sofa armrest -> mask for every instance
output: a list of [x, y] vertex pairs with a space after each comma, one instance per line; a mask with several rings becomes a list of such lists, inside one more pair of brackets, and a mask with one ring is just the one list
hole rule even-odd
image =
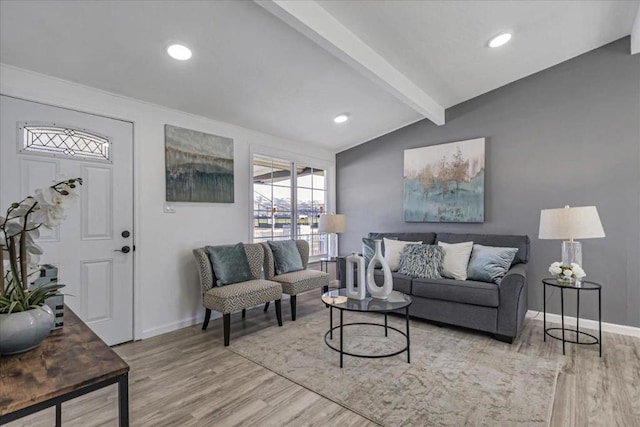
[[499, 286], [499, 300], [497, 330], [498, 334], [510, 337], [516, 337], [523, 324], [525, 315], [528, 308], [527, 271], [528, 267], [527, 264], [520, 263], [512, 266], [503, 278]]

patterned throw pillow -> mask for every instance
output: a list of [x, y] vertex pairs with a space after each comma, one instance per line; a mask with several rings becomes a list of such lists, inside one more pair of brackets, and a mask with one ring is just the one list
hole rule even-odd
[[400, 262], [400, 256], [402, 252], [407, 245], [415, 245], [413, 244], [421, 245], [423, 241], [415, 241], [417, 242], [408, 241], [392, 240], [387, 238], [383, 238], [385, 249], [384, 258], [392, 272], [398, 271]]
[[276, 275], [279, 275], [304, 269], [301, 255], [294, 240], [286, 240], [282, 241], [267, 241], [273, 253], [275, 260], [275, 269]]
[[442, 279], [442, 261], [444, 257], [444, 252], [441, 246], [433, 245], [420, 245], [414, 244], [405, 246], [400, 257], [400, 264], [398, 272], [404, 274], [414, 277], [433, 279]]
[[206, 246], [205, 248], [208, 253], [209, 257], [215, 275], [217, 287], [235, 283], [247, 281], [252, 279], [251, 272], [243, 243], [239, 243], [235, 245], [215, 246]]
[[514, 258], [519, 248], [492, 247], [474, 244], [473, 249], [469, 263], [467, 273], [468, 279], [495, 283], [500, 284], [503, 277], [509, 269]]

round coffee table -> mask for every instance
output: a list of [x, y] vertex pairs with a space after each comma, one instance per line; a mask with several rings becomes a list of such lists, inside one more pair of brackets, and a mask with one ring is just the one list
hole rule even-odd
[[[343, 368], [343, 355], [365, 358], [376, 358], [391, 357], [402, 353], [406, 351], [407, 355], [407, 363], [410, 363], [409, 307], [413, 300], [407, 295], [397, 291], [393, 291], [385, 300], [373, 298], [369, 295], [363, 300], [347, 299], [347, 290], [343, 288], [324, 293], [321, 300], [328, 305], [330, 309], [330, 329], [326, 332], [324, 340], [327, 346], [333, 350], [340, 353], [340, 367]], [[344, 351], [343, 346], [343, 328], [354, 325], [370, 325], [383, 327], [385, 331], [385, 337], [388, 336], [388, 330], [391, 329], [406, 337], [406, 346], [396, 351], [384, 354], [376, 355], [372, 355], [353, 353]], [[343, 323], [343, 311], [366, 312], [376, 312], [384, 314], [384, 325], [366, 322]], [[388, 326], [387, 317], [388, 313], [405, 308], [406, 328], [406, 333], [392, 326]], [[340, 336], [340, 346], [336, 347], [329, 342], [333, 337], [333, 331], [339, 328]], [[333, 326], [333, 308], [339, 310], [340, 323], [339, 326]]]

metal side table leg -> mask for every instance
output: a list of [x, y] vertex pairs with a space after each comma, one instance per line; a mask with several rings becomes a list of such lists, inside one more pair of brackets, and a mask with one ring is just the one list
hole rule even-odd
[[599, 333], [599, 356], [602, 357], [602, 331], [601, 310], [601, 289], [602, 288], [598, 289], [598, 313]]
[[561, 316], [562, 336], [562, 341], [563, 355], [565, 355], [565, 333], [564, 312], [564, 299], [563, 297], [564, 293], [564, 289], [560, 288], [561, 294]]
[[340, 310], [340, 368], [344, 367], [343, 366], [343, 314], [344, 310]]
[[128, 373], [124, 373], [118, 380], [118, 396], [119, 418], [119, 427], [129, 427], [129, 404], [128, 381]]
[[546, 283], [543, 282], [543, 341], [546, 342]]

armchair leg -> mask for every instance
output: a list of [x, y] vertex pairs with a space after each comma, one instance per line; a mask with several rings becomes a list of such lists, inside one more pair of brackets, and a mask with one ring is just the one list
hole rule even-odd
[[230, 320], [231, 314], [229, 313], [225, 313], [227, 314], [223, 314], [223, 318], [224, 338], [224, 346], [229, 346], [230, 338]]
[[262, 311], [267, 312], [270, 304], [270, 302], [266, 302], [265, 307], [264, 305], [264, 310]]
[[242, 318], [244, 319], [246, 316], [246, 309], [242, 309]]
[[281, 300], [279, 299], [277, 300], [275, 300], [276, 314], [277, 320], [280, 327], [284, 324], [282, 323], [281, 304]]
[[211, 314], [211, 310], [207, 308], [206, 308], [204, 320], [202, 327], [202, 330], [206, 330], [208, 326]]
[[296, 295], [291, 295], [290, 297], [290, 301], [291, 311], [292, 321], [295, 321], [296, 319]]

